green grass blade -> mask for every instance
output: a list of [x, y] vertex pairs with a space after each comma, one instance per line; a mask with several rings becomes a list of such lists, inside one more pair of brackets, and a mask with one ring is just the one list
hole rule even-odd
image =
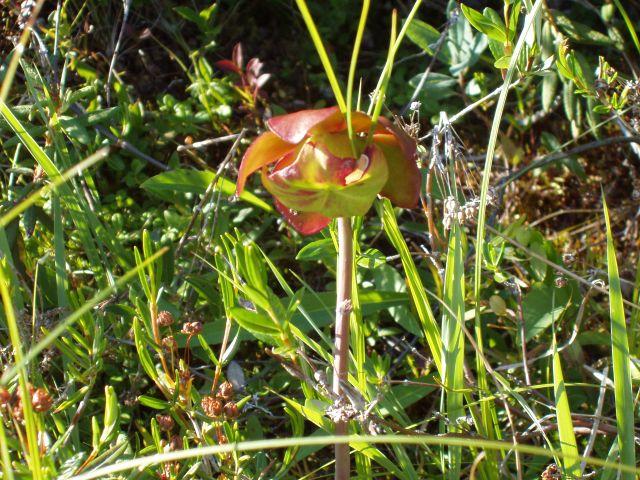
[[7, 281], [8, 277], [6, 273], [9, 267], [6, 262], [0, 263], [0, 296], [4, 308], [7, 327], [14, 354], [14, 364], [13, 368], [17, 369], [20, 394], [21, 394], [22, 405], [28, 450], [27, 462], [35, 480], [43, 479], [42, 474], [38, 438], [38, 431], [37, 424], [32, 405], [29, 381], [26, 366], [23, 362], [23, 347], [19, 327], [10, 293], [11, 288], [17, 288], [17, 285], [12, 285]]
[[[450, 437], [435, 435], [389, 435], [308, 436], [247, 441], [187, 449], [145, 456], [127, 460], [111, 465], [91, 470], [79, 475], [73, 476], [68, 480], [88, 480], [96, 478], [105, 478], [114, 473], [135, 469], [142, 469], [153, 465], [186, 459], [233, 452], [265, 451], [269, 449], [280, 449], [292, 446], [302, 447], [320, 445], [329, 445], [337, 443], [347, 443], [369, 449], [368, 445], [387, 444], [422, 445], [435, 445], [442, 446], [453, 445], [467, 448], [476, 447], [491, 450], [506, 450], [513, 449], [525, 454], [536, 455], [546, 458], [554, 458], [563, 456], [562, 452], [523, 443], [514, 445], [510, 442], [485, 440], [480, 438], [464, 437]], [[640, 473], [640, 469], [630, 466], [608, 462], [603, 459], [579, 457], [580, 462], [584, 460], [587, 464], [599, 467], [605, 467], [633, 474]], [[322, 415], [317, 413], [319, 420], [327, 420]]]
[[553, 337], [553, 372], [554, 394], [558, 427], [558, 433], [562, 451], [564, 456], [563, 461], [564, 473], [569, 478], [579, 478], [581, 475], [580, 463], [576, 460], [579, 456], [571, 414], [570, 406], [568, 400], [561, 363], [560, 356], [557, 350], [556, 336], [554, 330]]
[[620, 0], [612, 0], [618, 9], [623, 19], [635, 46], [638, 52], [640, 53], [640, 42], [636, 31], [632, 21], [623, 6]]
[[321, 38], [307, 5], [305, 0], [296, 0], [296, 3], [301, 13], [322, 64], [340, 110], [344, 112], [346, 109], [345, 101], [332, 65]]
[[434, 317], [428, 297], [416, 266], [405, 241], [399, 228], [392, 205], [388, 199], [382, 199], [381, 204], [381, 216], [384, 230], [394, 248], [399, 254], [407, 280], [409, 291], [425, 334], [426, 339], [438, 371], [442, 374], [442, 345], [439, 327]]
[[[624, 308], [622, 298], [621, 285], [607, 204], [603, 193], [603, 206], [606, 225], [608, 271], [612, 348], [613, 373], [617, 427], [621, 462], [629, 466], [635, 466], [636, 462], [634, 430], [634, 404], [631, 375], [631, 364]], [[622, 480], [632, 480], [636, 477], [628, 472], [622, 474]]]
[[[457, 420], [464, 416], [464, 378], [463, 374], [465, 341], [461, 326], [464, 321], [465, 307], [464, 298], [465, 294], [464, 251], [461, 228], [456, 221], [450, 234], [445, 275], [444, 292], [445, 302], [449, 308], [445, 310], [442, 321], [442, 332], [444, 383], [446, 390], [446, 411], [449, 422], [449, 433], [462, 433]], [[458, 446], [449, 448], [449, 467], [447, 473], [447, 477], [452, 480], [456, 480], [460, 477], [462, 449]]]

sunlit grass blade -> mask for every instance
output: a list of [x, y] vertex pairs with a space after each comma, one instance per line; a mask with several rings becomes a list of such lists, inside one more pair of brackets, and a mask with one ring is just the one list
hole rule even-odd
[[618, 9], [624, 21], [629, 33], [638, 52], [640, 53], [640, 42], [636, 31], [633, 23], [631, 19], [620, 1], [621, 0], [612, 0]]
[[305, 0], [296, 0], [296, 3], [301, 13], [322, 64], [340, 110], [344, 112], [346, 109], [346, 104], [337, 78], [332, 65], [314, 21], [309, 10]]
[[560, 356], [557, 350], [556, 335], [554, 330], [552, 339], [553, 345], [553, 372], [554, 394], [556, 409], [556, 415], [558, 426], [558, 431], [561, 449], [564, 455], [563, 460], [564, 473], [569, 478], [579, 478], [581, 474], [580, 464], [577, 459], [579, 455], [576, 441], [571, 413], [562, 368]]
[[34, 413], [31, 397], [31, 393], [27, 370], [24, 362], [23, 345], [19, 327], [10, 293], [11, 289], [19, 286], [9, 284], [7, 272], [8, 264], [4, 261], [0, 261], [0, 296], [2, 300], [8, 332], [14, 354], [15, 368], [17, 368], [19, 387], [28, 448], [27, 462], [35, 480], [42, 479], [41, 461], [39, 449], [37, 420]]
[[63, 173], [55, 176], [51, 178], [49, 183], [35, 192], [5, 213], [0, 218], [0, 228], [5, 227], [13, 220], [19, 216], [23, 212], [50, 193], [56, 191], [61, 185], [66, 183], [69, 179], [98, 162], [106, 158], [109, 152], [109, 148], [102, 148], [79, 163], [75, 165]]
[[[137, 470], [167, 462], [233, 452], [241, 452], [264, 451], [271, 449], [279, 449], [295, 446], [329, 445], [336, 443], [347, 443], [366, 446], [368, 444], [376, 445], [389, 444], [418, 445], [459, 446], [465, 448], [477, 447], [489, 450], [507, 450], [512, 448], [524, 454], [536, 455], [545, 458], [563, 458], [562, 452], [523, 443], [515, 445], [508, 442], [487, 440], [479, 438], [463, 437], [450, 437], [435, 435], [351, 435], [347, 436], [311, 436], [296, 438], [283, 438], [248, 441], [187, 449], [164, 453], [151, 455], [123, 461], [116, 464], [88, 471], [80, 475], [72, 476], [68, 480], [88, 480], [96, 478], [105, 478], [114, 473], [137, 469]], [[630, 466], [608, 462], [603, 459], [579, 457], [578, 459], [596, 467], [605, 467], [634, 475], [640, 473], [640, 469]]]
[[368, 135], [371, 136], [375, 128], [375, 125], [380, 114], [384, 103], [386, 92], [391, 75], [396, 54], [406, 34], [408, 28], [416, 14], [421, 4], [421, 0], [416, 0], [403, 25], [397, 36], [395, 32], [396, 15], [394, 10], [392, 24], [391, 43], [385, 64], [378, 80], [378, 82], [372, 96], [372, 100], [367, 112], [372, 116], [373, 124]]
[[346, 99], [346, 112], [348, 133], [350, 139], [353, 139], [353, 127], [351, 123], [353, 100], [353, 88], [358, 57], [370, 5], [370, 0], [363, 0], [361, 10], [361, 14], [355, 39], [351, 58], [347, 84]]
[[398, 225], [394, 210], [389, 200], [383, 199], [381, 203], [381, 216], [384, 230], [394, 248], [399, 254], [407, 280], [409, 291], [425, 334], [425, 338], [429, 347], [438, 371], [442, 374], [442, 345], [439, 326], [435, 319], [428, 297], [419, 273]]
[[[615, 399], [615, 405], [620, 455], [621, 462], [630, 466], [636, 466], [636, 453], [634, 425], [634, 402], [631, 375], [631, 364], [624, 307], [622, 299], [621, 285], [607, 204], [603, 192], [602, 199], [606, 226], [607, 248], [607, 258], [609, 285], [609, 294], [611, 329], [613, 374]], [[636, 477], [631, 473], [627, 472], [622, 474], [622, 480], [632, 480]]]
[[[465, 348], [464, 337], [461, 326], [464, 321], [465, 301], [464, 247], [460, 225], [455, 222], [450, 234], [445, 275], [444, 292], [445, 302], [448, 306], [443, 316], [442, 323], [443, 365], [444, 384], [446, 388], [446, 413], [449, 420], [449, 433], [462, 433], [458, 421], [464, 416], [464, 395], [461, 391], [464, 387], [464, 379], [463, 372]], [[447, 477], [452, 480], [456, 480], [460, 477], [462, 449], [458, 446], [449, 448], [449, 464], [447, 472]]]

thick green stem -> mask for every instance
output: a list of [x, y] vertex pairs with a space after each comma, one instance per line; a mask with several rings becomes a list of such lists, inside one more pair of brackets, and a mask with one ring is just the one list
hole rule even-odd
[[[334, 361], [333, 391], [338, 397], [342, 397], [342, 385], [348, 382], [349, 330], [351, 307], [353, 247], [353, 233], [350, 218], [346, 217], [337, 218], [338, 234], [337, 285], [336, 300], [335, 346]], [[350, 475], [350, 467], [349, 444], [335, 444], [335, 480], [348, 480]], [[348, 435], [348, 421], [335, 421], [335, 435]]]

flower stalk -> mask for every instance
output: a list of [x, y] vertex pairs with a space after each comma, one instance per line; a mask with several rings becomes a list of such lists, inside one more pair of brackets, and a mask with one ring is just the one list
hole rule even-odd
[[[349, 332], [349, 324], [352, 307], [351, 300], [352, 282], [353, 246], [353, 232], [350, 218], [346, 217], [337, 218], [338, 237], [337, 282], [335, 321], [335, 333], [334, 372], [332, 389], [334, 394], [339, 398], [342, 396], [343, 386], [348, 380]], [[350, 465], [349, 444], [338, 442], [335, 446], [335, 480], [348, 480], [350, 473]], [[335, 435], [348, 435], [348, 419], [335, 422]]]

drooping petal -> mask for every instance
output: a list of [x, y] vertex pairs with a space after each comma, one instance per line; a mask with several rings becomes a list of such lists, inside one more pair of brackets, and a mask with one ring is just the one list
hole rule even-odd
[[418, 203], [421, 184], [421, 174], [415, 160], [415, 155], [407, 156], [400, 142], [396, 136], [391, 134], [382, 134], [378, 135], [374, 135], [374, 144], [381, 149], [386, 160], [389, 172], [389, 176], [380, 193], [383, 196], [388, 198], [397, 206], [404, 208], [414, 208]]
[[331, 219], [318, 213], [313, 213], [297, 212], [290, 209], [276, 199], [275, 202], [276, 207], [290, 225], [301, 234], [306, 235], [312, 235], [324, 229], [331, 221]]
[[367, 161], [357, 161], [350, 157], [339, 157], [326, 150], [326, 146], [308, 141], [302, 148], [295, 161], [268, 174], [265, 167], [262, 171], [263, 184], [268, 191], [287, 207], [297, 212], [315, 212], [331, 218], [346, 216], [364, 215], [370, 208], [375, 198], [387, 180], [388, 174], [387, 163], [381, 150], [372, 144], [364, 152]]
[[337, 106], [327, 108], [314, 110], [304, 110], [289, 114], [274, 117], [267, 121], [268, 128], [279, 137], [286, 142], [296, 144], [302, 141], [307, 135], [310, 129], [335, 113], [340, 111]]
[[379, 124], [395, 136], [403, 151], [405, 156], [412, 159], [416, 156], [417, 144], [415, 140], [410, 137], [403, 129], [394, 124], [384, 117], [379, 117]]
[[251, 145], [246, 152], [240, 166], [238, 175], [236, 193], [239, 194], [243, 191], [247, 177], [263, 167], [276, 161], [286, 154], [295, 149], [295, 145], [285, 142], [272, 132], [265, 132], [258, 137]]

